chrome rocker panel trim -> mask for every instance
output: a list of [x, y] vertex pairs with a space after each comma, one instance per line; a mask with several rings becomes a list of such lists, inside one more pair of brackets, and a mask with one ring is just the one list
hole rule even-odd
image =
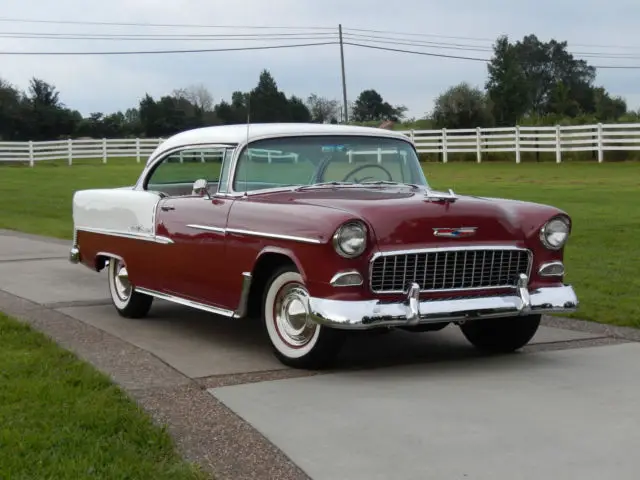
[[531, 291], [526, 287], [527, 279], [523, 274], [517, 288], [513, 295], [425, 301], [419, 300], [420, 290], [416, 283], [408, 289], [406, 300], [402, 302], [384, 303], [377, 300], [353, 301], [342, 301], [311, 297], [309, 303], [312, 320], [322, 325], [335, 328], [361, 330], [379, 327], [398, 327], [449, 321], [463, 321], [487, 318], [508, 317], [547, 313], [567, 313], [576, 311], [579, 303], [573, 287], [569, 285], [536, 289]]

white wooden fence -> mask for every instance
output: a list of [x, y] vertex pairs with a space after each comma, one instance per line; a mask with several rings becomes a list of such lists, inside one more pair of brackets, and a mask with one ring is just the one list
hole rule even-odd
[[[434, 153], [441, 154], [443, 162], [447, 162], [449, 155], [458, 153], [475, 154], [477, 162], [481, 162], [483, 154], [493, 152], [513, 152], [516, 163], [520, 163], [522, 152], [553, 152], [558, 163], [562, 161], [562, 152], [597, 152], [597, 162], [602, 162], [606, 151], [640, 151], [640, 123], [633, 124], [606, 124], [571, 126], [528, 127], [522, 126], [511, 127], [446, 130], [414, 130], [401, 132], [413, 139], [419, 153]], [[143, 161], [164, 139], [95, 139], [91, 140], [70, 140], [35, 142], [0, 142], [0, 162], [23, 162], [33, 166], [39, 162], [65, 159], [70, 166], [77, 159], [99, 159], [104, 163], [113, 158], [135, 158], [137, 162]]]

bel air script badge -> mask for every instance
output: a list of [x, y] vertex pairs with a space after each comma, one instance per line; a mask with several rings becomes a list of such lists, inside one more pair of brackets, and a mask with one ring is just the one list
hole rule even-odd
[[470, 227], [450, 228], [446, 228], [433, 228], [435, 236], [439, 237], [460, 238], [469, 237], [475, 235], [477, 227]]

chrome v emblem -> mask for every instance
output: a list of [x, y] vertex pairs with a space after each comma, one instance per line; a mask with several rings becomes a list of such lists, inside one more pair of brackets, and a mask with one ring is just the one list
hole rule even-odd
[[473, 236], [477, 232], [477, 227], [465, 227], [453, 228], [441, 227], [433, 228], [434, 236], [440, 237], [457, 238], [461, 238]]

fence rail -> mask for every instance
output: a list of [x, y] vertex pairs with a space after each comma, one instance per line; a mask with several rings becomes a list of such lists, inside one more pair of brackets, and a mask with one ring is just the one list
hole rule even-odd
[[[515, 163], [520, 163], [522, 152], [555, 152], [556, 162], [561, 163], [563, 152], [597, 152], [597, 162], [603, 162], [605, 151], [640, 151], [640, 124], [599, 124], [572, 126], [525, 126], [447, 130], [409, 130], [400, 132], [413, 139], [419, 153], [441, 154], [442, 161], [446, 163], [450, 154], [475, 154], [477, 162], [481, 162], [484, 154], [495, 152], [514, 153]], [[0, 142], [0, 162], [23, 162], [33, 166], [39, 162], [66, 159], [70, 166], [77, 159], [99, 159], [106, 164], [110, 158], [135, 158], [138, 163], [145, 160], [164, 139], [133, 138], [129, 139], [90, 139], [35, 142]]]

